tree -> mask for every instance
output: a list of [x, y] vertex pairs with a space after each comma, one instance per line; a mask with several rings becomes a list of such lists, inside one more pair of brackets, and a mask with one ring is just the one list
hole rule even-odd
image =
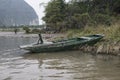
[[50, 1], [46, 7], [45, 12], [45, 17], [44, 15], [43, 19], [46, 23], [47, 27], [49, 27], [60, 30], [62, 28], [64, 28], [64, 30], [67, 28], [83, 28], [87, 25], [96, 25], [100, 24], [105, 25], [110, 25], [112, 21], [112, 17], [114, 17], [119, 14], [120, 14], [120, 0], [71, 0], [67, 3], [66, 4], [64, 0], [54, 0]]
[[25, 26], [24, 28], [23, 26], [23, 30], [25, 30], [25, 33], [30, 33], [30, 28]]
[[56, 25], [58, 24], [56, 23], [61, 22], [64, 20], [65, 16], [65, 1], [63, 0], [54, 0], [50, 1], [46, 7], [45, 12], [45, 17], [44, 15], [43, 19], [49, 27], [54, 27], [52, 28], [60, 27]]

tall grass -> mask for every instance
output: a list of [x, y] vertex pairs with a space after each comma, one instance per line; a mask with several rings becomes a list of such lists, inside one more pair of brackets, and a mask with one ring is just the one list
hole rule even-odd
[[120, 41], [120, 23], [119, 22], [117, 23], [110, 25], [112, 26], [99, 25], [95, 27], [96, 26], [93, 27], [87, 26], [83, 29], [80, 29], [68, 30], [67, 35], [68, 38], [73, 37], [78, 37], [92, 34], [103, 34], [106, 36], [104, 38], [108, 40], [112, 40], [117, 41], [115, 40]]

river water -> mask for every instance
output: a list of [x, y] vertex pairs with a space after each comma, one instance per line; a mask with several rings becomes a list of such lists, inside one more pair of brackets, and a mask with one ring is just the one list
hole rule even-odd
[[33, 53], [29, 53], [26, 51], [18, 49], [18, 47], [19, 45], [28, 44], [33, 42], [37, 40], [34, 38], [29, 38], [11, 37], [0, 37], [0, 80], [120, 80], [120, 58], [115, 56], [101, 55], [92, 55], [87, 53], [83, 53], [80, 51], [67, 51], [63, 52], [45, 53], [41, 53], [37, 54]]

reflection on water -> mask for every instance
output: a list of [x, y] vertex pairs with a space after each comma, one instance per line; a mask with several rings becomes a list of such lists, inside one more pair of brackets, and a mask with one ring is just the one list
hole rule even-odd
[[[21, 50], [13, 50], [15, 51], [1, 52], [0, 53], [0, 80], [120, 80], [120, 61], [119, 57], [107, 56], [99, 55], [95, 56], [88, 54], [82, 53], [79, 51], [72, 51], [52, 53], [43, 53], [37, 54], [31, 53], [25, 53], [25, 51]], [[17, 39], [19, 38], [7, 38], [9, 40], [4, 40], [5, 38], [1, 40], [0, 41], [0, 48], [1, 50], [10, 49], [16, 48], [16, 45], [31, 43], [31, 42], [35, 41], [35, 39], [29, 38]], [[5, 42], [5, 45], [3, 45], [3, 41]], [[16, 44], [12, 44], [13, 42]], [[7, 47], [5, 46], [6, 44], [7, 46]], [[2, 42], [2, 47], [1, 45]], [[10, 42], [11, 40], [11, 43]], [[10, 45], [12, 46], [9, 46]]]
[[0, 37], [0, 51], [6, 50], [9, 49], [13, 49], [19, 47], [19, 45], [28, 44], [36, 41], [36, 38], [31, 38], [25, 37], [27, 38], [14, 37]]

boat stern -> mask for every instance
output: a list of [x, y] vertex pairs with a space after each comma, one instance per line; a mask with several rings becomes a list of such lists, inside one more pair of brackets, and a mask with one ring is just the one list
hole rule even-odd
[[20, 47], [20, 49], [29, 50], [31, 50], [29, 49], [33, 46], [31, 45], [23, 45], [18, 47]]

